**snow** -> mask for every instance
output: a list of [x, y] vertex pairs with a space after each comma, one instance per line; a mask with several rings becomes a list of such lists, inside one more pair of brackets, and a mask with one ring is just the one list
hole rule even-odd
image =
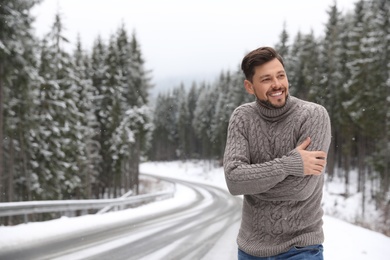
[[[190, 189], [178, 184], [176, 188], [177, 192], [173, 198], [126, 210], [96, 215], [89, 215], [73, 218], [63, 217], [59, 219], [43, 222], [22, 224], [10, 227], [6, 226], [0, 227], [0, 251], [17, 246], [22, 250], [23, 245], [29, 243], [38, 243], [48, 239], [52, 236], [90, 230], [99, 226], [109, 225], [110, 223], [123, 221], [132, 218], [141, 218], [162, 209], [169, 209], [184, 204], [190, 203], [195, 199], [195, 195]], [[324, 218], [324, 228], [325, 234], [324, 253], [325, 259], [338, 260], [350, 259], [359, 260], [384, 260], [389, 259], [390, 251], [390, 238], [382, 234], [354, 225], [326, 214]], [[222, 168], [213, 161], [195, 161], [177, 162], [158, 163], [150, 162], [141, 164], [141, 172], [215, 185], [227, 189]], [[338, 218], [352, 219], [356, 216], [360, 203], [360, 196], [351, 196], [346, 199], [336, 195], [342, 191], [342, 186], [332, 182], [324, 188], [324, 206], [325, 212], [331, 212], [332, 207]], [[226, 232], [204, 259], [217, 259], [223, 255], [224, 259], [236, 259], [237, 250], [235, 242], [239, 224], [225, 231]], [[133, 237], [123, 239], [99, 248], [99, 250], [113, 248], [137, 238]], [[81, 259], [97, 252], [95, 250], [87, 249], [74, 255], [72, 259]], [[371, 208], [366, 210], [371, 214], [375, 218], [375, 212], [371, 212]], [[159, 260], [159, 254], [152, 256]]]

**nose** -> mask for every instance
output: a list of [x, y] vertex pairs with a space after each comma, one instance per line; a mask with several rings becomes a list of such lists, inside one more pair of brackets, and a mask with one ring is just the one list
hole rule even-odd
[[275, 77], [272, 79], [272, 83], [271, 87], [274, 88], [279, 88], [281, 87], [281, 83], [277, 77]]

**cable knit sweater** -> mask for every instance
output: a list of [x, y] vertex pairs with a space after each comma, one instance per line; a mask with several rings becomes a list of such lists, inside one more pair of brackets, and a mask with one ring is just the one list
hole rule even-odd
[[324, 179], [323, 175], [304, 175], [302, 158], [295, 148], [307, 138], [311, 137], [311, 143], [306, 150], [319, 150], [327, 152], [331, 141], [330, 122], [328, 114], [324, 107], [289, 96], [284, 106], [278, 109], [265, 107], [258, 101], [242, 105], [235, 109], [229, 123], [227, 141], [224, 158], [225, 177], [229, 191], [234, 195], [244, 195], [241, 225], [237, 240], [238, 248], [251, 255], [263, 257], [276, 255], [287, 251], [294, 246], [304, 246], [323, 243], [324, 237], [322, 227], [322, 221], [323, 211], [321, 207], [322, 192]]

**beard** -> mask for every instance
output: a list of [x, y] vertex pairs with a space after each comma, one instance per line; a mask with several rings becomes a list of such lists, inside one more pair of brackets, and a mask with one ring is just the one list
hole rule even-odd
[[276, 109], [284, 107], [287, 101], [289, 94], [286, 89], [284, 89], [282, 90], [286, 93], [285, 96], [285, 102], [281, 104], [273, 104], [273, 103], [269, 101], [269, 99], [264, 100], [259, 98], [255, 93], [255, 95], [260, 105], [264, 106], [264, 107], [272, 109]]
[[258, 98], [257, 99], [261, 105], [267, 108], [274, 109], [276, 109], [281, 108], [285, 106], [286, 102], [284, 102], [284, 103], [280, 105], [276, 105], [272, 104], [269, 100], [262, 100]]
[[280, 108], [282, 106], [276, 106], [272, 104], [269, 100], [262, 100], [258, 98], [257, 98], [260, 104], [264, 107], [274, 109]]

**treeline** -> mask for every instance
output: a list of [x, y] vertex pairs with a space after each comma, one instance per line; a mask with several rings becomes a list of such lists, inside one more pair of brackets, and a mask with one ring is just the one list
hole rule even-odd
[[219, 78], [213, 85], [205, 82], [199, 83], [194, 83], [188, 91], [182, 84], [168, 93], [160, 93], [156, 99], [153, 123], [154, 129], [148, 158], [153, 161], [165, 160], [206, 159], [222, 159], [227, 135], [227, 124], [230, 116], [237, 105], [248, 102], [253, 101], [253, 97], [245, 93], [241, 87], [244, 79], [241, 73], [222, 72]]
[[145, 70], [140, 47], [135, 34], [129, 35], [122, 25], [106, 42], [98, 36], [91, 50], [84, 50], [79, 38], [73, 52], [67, 51], [69, 42], [64, 36], [64, 27], [60, 15], [56, 15], [50, 31], [41, 40], [34, 36], [32, 28], [33, 18], [30, 13], [31, 8], [40, 1], [24, 0], [4, 0], [0, 5], [0, 138], [2, 142], [0, 148], [0, 202], [9, 201], [97, 198], [117, 196], [128, 190], [138, 193], [138, 165], [150, 132], [152, 115], [148, 105], [148, 92], [151, 86], [149, 72]]
[[[349, 196], [350, 180], [352, 169], [358, 172], [358, 191], [363, 193], [363, 203], [367, 197], [374, 198], [378, 207], [383, 209], [383, 219], [390, 221], [390, 171], [390, 13], [390, 2], [386, 0], [356, 1], [354, 11], [344, 14], [339, 11], [336, 3], [327, 10], [328, 18], [323, 37], [316, 38], [313, 32], [306, 34], [298, 32], [292, 41], [285, 27], [275, 48], [283, 55], [290, 84], [290, 93], [300, 98], [321, 104], [327, 108], [332, 122], [332, 142], [328, 156], [328, 171], [330, 179], [335, 176], [345, 179], [345, 196]], [[219, 78], [212, 84], [196, 83], [188, 90], [180, 86], [169, 92], [158, 95], [155, 110], [153, 140], [149, 155], [151, 160], [168, 160], [194, 158], [209, 158], [221, 160], [223, 155], [229, 117], [236, 106], [254, 99], [245, 93], [242, 72], [238, 69], [232, 72], [222, 72]], [[363, 205], [362, 216], [365, 210]]]

